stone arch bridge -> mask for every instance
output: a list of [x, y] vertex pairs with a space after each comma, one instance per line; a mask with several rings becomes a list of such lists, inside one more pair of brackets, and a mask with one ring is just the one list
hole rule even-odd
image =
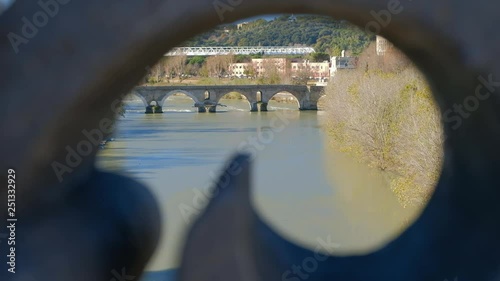
[[140, 86], [133, 89], [132, 94], [136, 95], [143, 101], [146, 108], [146, 113], [163, 113], [162, 108], [167, 98], [172, 95], [179, 93], [185, 94], [193, 99], [194, 103], [194, 107], [198, 107], [198, 112], [216, 112], [217, 105], [220, 105], [221, 98], [227, 94], [235, 92], [244, 96], [249, 103], [249, 111], [258, 111], [260, 106], [260, 111], [267, 111], [267, 103], [277, 94], [283, 92], [290, 93], [297, 99], [299, 110], [318, 110], [317, 102], [324, 94], [324, 86], [318, 86], [282, 85], [224, 85], [222, 86]]

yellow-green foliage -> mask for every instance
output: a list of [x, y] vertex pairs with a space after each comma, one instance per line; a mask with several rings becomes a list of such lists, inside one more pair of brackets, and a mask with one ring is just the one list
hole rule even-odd
[[332, 140], [331, 145], [340, 151], [349, 153], [358, 160], [382, 171], [388, 175], [390, 186], [403, 206], [420, 205], [427, 201], [439, 177], [443, 153], [442, 148], [443, 136], [439, 112], [426, 81], [411, 64], [392, 72], [373, 67], [374, 63], [366, 63], [367, 67], [349, 71], [339, 71], [327, 89], [328, 100], [326, 108], [328, 115], [327, 127]]

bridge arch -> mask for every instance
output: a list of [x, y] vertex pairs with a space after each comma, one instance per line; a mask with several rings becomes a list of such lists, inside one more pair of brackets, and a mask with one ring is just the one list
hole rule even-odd
[[167, 99], [172, 95], [180, 93], [185, 95], [191, 98], [195, 104], [199, 102], [199, 99], [192, 93], [184, 90], [180, 90], [174, 90], [170, 91], [163, 97], [159, 103], [160, 104], [158, 105], [163, 107], [166, 100]]
[[145, 107], [148, 107], [149, 105], [149, 104], [146, 99], [143, 95], [135, 91], [133, 91], [132, 94], [139, 98], [143, 102]]
[[229, 90], [219, 95], [216, 102], [218, 103], [216, 104], [220, 103], [221, 100], [228, 95], [232, 93], [236, 93], [244, 97], [244, 100], [249, 104], [249, 108], [250, 110], [255, 99], [250, 92], [236, 89], [234, 90]]
[[272, 93], [268, 95], [267, 94], [265, 100], [263, 97], [263, 102], [267, 103], [267, 104], [277, 95], [281, 93], [284, 93], [291, 94], [293, 98], [296, 102], [299, 110], [300, 108], [301, 110], [303, 101], [306, 97], [305, 95], [301, 95], [298, 93], [292, 90], [287, 90], [289, 89], [285, 90], [281, 90], [270, 92]]

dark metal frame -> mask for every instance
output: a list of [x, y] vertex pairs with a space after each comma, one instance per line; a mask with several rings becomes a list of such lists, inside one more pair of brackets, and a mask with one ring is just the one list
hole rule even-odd
[[[30, 21], [42, 8], [34, 1], [18, 0], [0, 19], [1, 159], [1, 200], [6, 197], [7, 168], [14, 168], [17, 172], [18, 217], [23, 219], [18, 225], [18, 275], [8, 275], [2, 270], [0, 277], [22, 280], [112, 280], [111, 270], [126, 268], [129, 275], [139, 276], [157, 243], [159, 228], [159, 214], [153, 198], [145, 188], [127, 178], [94, 171], [95, 149], [69, 169], [62, 181], [54, 172], [54, 163], [68, 163], [68, 147], [75, 148], [84, 138], [81, 131], [99, 128], [103, 119], [114, 117], [113, 103], [133, 87], [165, 52], [189, 38], [221, 23], [265, 13], [315, 13], [346, 19], [363, 28], [368, 26], [390, 40], [410, 57], [428, 78], [444, 117], [444, 126], [446, 134], [444, 167], [435, 194], [419, 219], [399, 237], [377, 252], [364, 256], [330, 259], [307, 280], [444, 280], [458, 276], [458, 280], [498, 280], [500, 267], [500, 176], [500, 132], [498, 82], [500, 75], [498, 3], [492, 1], [376, 0], [246, 0], [188, 0], [184, 1], [136, 0], [93, 0], [81, 1], [57, 0], [59, 10], [20, 44], [16, 54], [9, 39], [11, 31], [21, 36], [25, 17]], [[181, 280], [277, 280], [290, 265], [312, 253], [280, 238], [255, 215], [248, 199], [248, 162], [242, 157], [235, 160], [243, 169], [225, 190], [230, 196], [215, 198], [204, 216], [195, 224], [187, 244], [180, 276]], [[456, 120], [446, 113], [457, 105], [463, 105], [479, 94], [482, 98], [479, 107]], [[0, 246], [2, 255], [8, 250], [3, 242]], [[232, 217], [225, 216], [223, 210], [231, 210]], [[194, 255], [209, 250], [212, 255]], [[1, 208], [0, 215], [6, 217], [6, 208]], [[208, 246], [199, 242], [209, 238]], [[48, 112], [42, 104], [52, 106]]]

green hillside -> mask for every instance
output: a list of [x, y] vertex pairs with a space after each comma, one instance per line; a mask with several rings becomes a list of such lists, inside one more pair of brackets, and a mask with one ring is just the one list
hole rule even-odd
[[360, 54], [375, 37], [369, 36], [359, 29], [345, 21], [334, 20], [328, 17], [312, 15], [300, 15], [296, 16], [282, 15], [274, 20], [268, 21], [261, 19], [251, 22], [238, 31], [236, 24], [222, 25], [214, 30], [198, 36], [188, 41], [183, 45], [190, 46], [291, 46], [297, 45], [314, 47], [317, 52], [323, 52], [332, 55], [339, 55], [341, 50], [346, 50], [350, 51], [355, 55]]

